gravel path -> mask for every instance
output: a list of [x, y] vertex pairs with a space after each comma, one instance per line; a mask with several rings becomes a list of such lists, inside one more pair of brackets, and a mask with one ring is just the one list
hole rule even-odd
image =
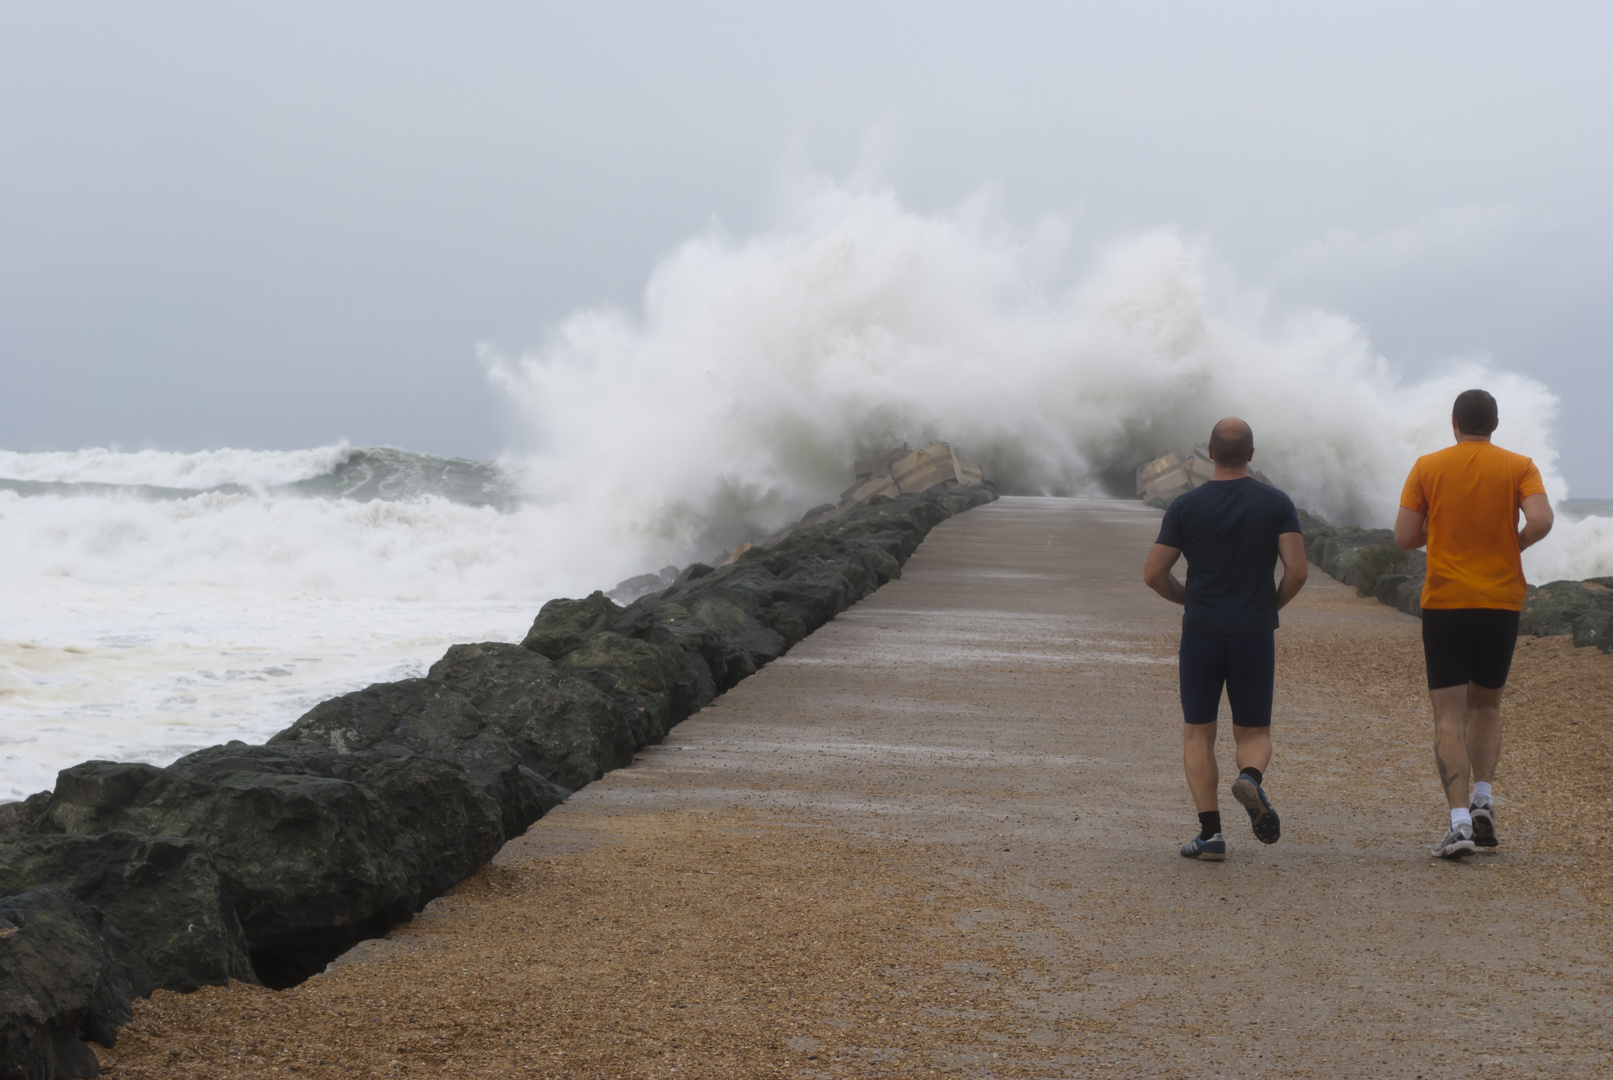
[[[239, 985], [145, 1001], [105, 1062], [115, 1077], [262, 1076], [851, 1077], [871, 1075], [1476, 1077], [1613, 1075], [1613, 968], [1609, 964], [1609, 736], [1613, 734], [1613, 658], [1554, 638], [1520, 646], [1497, 797], [1501, 853], [1452, 865], [1426, 857], [1445, 819], [1432, 764], [1416, 622], [1314, 573], [1280, 631], [1275, 752], [1267, 783], [1285, 822], [1279, 845], [1258, 845], [1230, 798], [1223, 803], [1232, 851], [1224, 865], [1187, 862], [1174, 851], [1197, 827], [1181, 774], [1173, 648], [1180, 614], [1141, 586], [1140, 567], [1160, 515], [1135, 504], [1010, 497], [939, 525], [904, 574], [675, 730], [667, 743], [583, 791], [504, 850], [495, 863], [385, 940], [368, 943], [304, 986], [278, 993]], [[1223, 771], [1230, 782], [1230, 729], [1223, 723]]]

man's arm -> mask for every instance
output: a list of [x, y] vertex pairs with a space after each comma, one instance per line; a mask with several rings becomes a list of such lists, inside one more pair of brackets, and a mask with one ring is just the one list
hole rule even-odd
[[1427, 520], [1425, 515], [1403, 506], [1399, 508], [1394, 528], [1394, 542], [1401, 550], [1413, 550], [1425, 546], [1427, 542]]
[[1283, 576], [1278, 588], [1277, 606], [1280, 611], [1303, 587], [1308, 579], [1308, 562], [1301, 532], [1285, 532], [1278, 535], [1279, 558], [1283, 566]]
[[1521, 505], [1525, 523], [1518, 536], [1520, 550], [1526, 549], [1544, 538], [1552, 529], [1554, 522], [1554, 513], [1545, 494], [1533, 494], [1523, 499]]
[[1182, 584], [1171, 571], [1181, 555], [1181, 549], [1157, 543], [1152, 548], [1145, 563], [1143, 579], [1148, 586], [1165, 599], [1177, 604], [1185, 605], [1185, 590]]

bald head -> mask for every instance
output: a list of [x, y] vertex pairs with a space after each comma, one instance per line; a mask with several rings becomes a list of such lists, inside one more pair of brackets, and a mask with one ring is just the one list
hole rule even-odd
[[1231, 468], [1238, 468], [1248, 464], [1254, 449], [1252, 430], [1246, 422], [1236, 417], [1228, 417], [1218, 422], [1212, 430], [1208, 446], [1210, 458], [1217, 464]]

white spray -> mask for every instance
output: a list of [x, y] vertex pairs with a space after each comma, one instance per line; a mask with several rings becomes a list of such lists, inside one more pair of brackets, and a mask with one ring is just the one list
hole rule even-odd
[[[1503, 404], [1502, 444], [1535, 458], [1554, 500], [1567, 494], [1550, 440], [1557, 400], [1541, 382], [1472, 359], [1454, 361], [1432, 377], [1408, 381], [1374, 350], [1363, 328], [1342, 317], [1311, 311], [1272, 315], [1257, 295], [1221, 284], [1206, 254], [1165, 230], [1117, 243], [1073, 286], [1054, 292], [1043, 283], [1048, 236], [1014, 237], [976, 207], [955, 216], [929, 217], [910, 212], [894, 196], [820, 184], [803, 194], [789, 228], [735, 242], [717, 234], [691, 240], [664, 260], [651, 277], [641, 316], [594, 309], [568, 318], [545, 348], [517, 360], [489, 357], [491, 376], [519, 403], [535, 434], [532, 488], [541, 499], [573, 507], [623, 541], [645, 547], [644, 565], [694, 554], [781, 525], [804, 506], [832, 498], [845, 483], [854, 453], [897, 443], [949, 438], [1012, 492], [1073, 493], [1129, 481], [1132, 468], [1153, 454], [1205, 440], [1213, 421], [1232, 413], [1248, 419], [1256, 432], [1258, 465], [1301, 504], [1333, 520], [1379, 526], [1392, 520], [1404, 476], [1415, 457], [1450, 443], [1449, 404], [1463, 388], [1486, 386]], [[1613, 573], [1613, 551], [1589, 538], [1577, 545], [1561, 536], [1530, 556], [1536, 573]]]

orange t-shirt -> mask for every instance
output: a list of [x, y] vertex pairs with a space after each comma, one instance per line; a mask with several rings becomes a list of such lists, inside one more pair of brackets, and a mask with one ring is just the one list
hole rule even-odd
[[1526, 496], [1545, 493], [1540, 474], [1531, 459], [1482, 441], [1468, 441], [1419, 458], [1407, 478], [1399, 505], [1427, 517], [1427, 572], [1421, 596], [1422, 607], [1438, 609], [1469, 608], [1521, 610], [1527, 593], [1517, 538], [1519, 505]]

